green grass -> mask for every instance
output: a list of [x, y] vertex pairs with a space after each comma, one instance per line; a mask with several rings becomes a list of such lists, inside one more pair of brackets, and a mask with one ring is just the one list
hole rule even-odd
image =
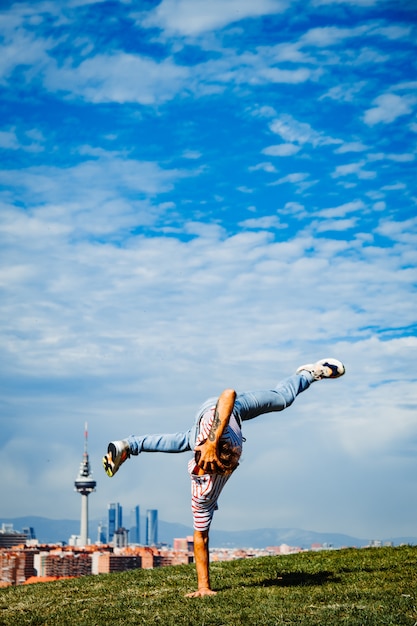
[[417, 625], [417, 547], [404, 546], [399, 548], [349, 549], [340, 551], [310, 552], [282, 557], [266, 557], [211, 564], [212, 586], [218, 593], [215, 597], [185, 599], [184, 594], [195, 588], [195, 566], [180, 566], [87, 577], [4, 589], [0, 590], [0, 626], [41, 625], [56, 626], [77, 625], [93, 626], [138, 624], [173, 626], [243, 626], [254, 625], [265, 626], [295, 624], [322, 626]]

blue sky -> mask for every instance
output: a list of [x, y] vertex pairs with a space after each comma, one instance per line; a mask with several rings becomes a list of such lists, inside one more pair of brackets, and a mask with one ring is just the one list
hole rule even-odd
[[417, 223], [416, 156], [417, 134], [416, 3], [369, 0], [285, 0], [39, 1], [2, 3], [0, 72], [1, 334], [1, 513], [5, 518], [30, 514], [77, 519], [81, 502], [72, 485], [82, 457], [84, 422], [88, 420], [90, 458], [98, 491], [90, 497], [90, 517], [104, 518], [108, 502], [118, 501], [125, 507], [157, 508], [161, 519], [191, 524], [186, 455], [144, 455], [130, 461], [112, 481], [103, 472], [100, 459], [110, 440], [132, 434], [188, 429], [199, 403], [228, 386], [241, 390], [270, 387], [304, 362], [335, 355], [347, 364], [345, 378], [316, 384], [285, 413], [266, 416], [247, 425], [243, 462], [223, 493], [214, 524], [220, 530], [292, 527], [348, 533], [364, 538], [417, 535], [416, 302]]

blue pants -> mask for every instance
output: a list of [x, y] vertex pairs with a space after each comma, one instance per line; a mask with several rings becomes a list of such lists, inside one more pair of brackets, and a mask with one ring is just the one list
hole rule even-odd
[[[313, 381], [313, 375], [306, 371], [299, 374], [295, 374], [279, 382], [273, 390], [255, 391], [238, 393], [234, 405], [233, 413], [239, 422], [252, 419], [262, 414], [284, 410], [291, 405], [297, 396], [308, 388]], [[128, 437], [131, 454], [137, 455], [141, 452], [153, 452], [180, 453], [193, 450], [199, 433], [199, 424], [204, 413], [216, 404], [218, 398], [209, 398], [199, 409], [195, 418], [194, 424], [189, 430], [170, 434], [152, 434]]]

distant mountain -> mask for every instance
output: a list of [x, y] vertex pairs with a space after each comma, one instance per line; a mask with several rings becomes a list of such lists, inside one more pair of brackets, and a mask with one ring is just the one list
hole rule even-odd
[[[300, 529], [290, 528], [278, 529], [265, 528], [256, 530], [232, 531], [212, 530], [210, 534], [210, 547], [215, 548], [252, 548], [257, 549], [284, 544], [295, 547], [310, 548], [312, 544], [326, 544], [335, 548], [348, 547], [362, 547], [368, 545], [370, 540], [390, 541], [395, 545], [406, 544], [417, 545], [417, 537], [407, 537], [387, 538], [373, 537], [366, 539], [362, 539], [338, 533], [322, 533]], [[14, 529], [20, 531], [26, 527], [33, 527], [37, 538], [40, 543], [54, 543], [63, 542], [67, 543], [71, 535], [79, 534], [80, 528], [80, 520], [57, 520], [34, 516], [27, 516], [15, 518], [0, 518], [0, 528], [2, 523], [13, 524]], [[158, 538], [160, 543], [172, 545], [174, 538], [186, 537], [193, 534], [193, 529], [185, 525], [158, 520]], [[97, 536], [97, 528], [100, 520], [90, 520], [90, 537], [93, 543]], [[143, 530], [145, 523], [144, 518], [140, 521]], [[144, 538], [143, 531], [140, 537]]]
[[[35, 532], [36, 537], [40, 543], [56, 543], [63, 542], [67, 543], [71, 535], [80, 533], [80, 520], [58, 520], [34, 516], [27, 516], [15, 518], [0, 518], [0, 527], [2, 523], [13, 524], [14, 530], [20, 531], [24, 528], [29, 527], [33, 527]], [[93, 522], [91, 522], [91, 528], [93, 528]]]
[[213, 531], [213, 538], [210, 537], [210, 545], [213, 547], [217, 546], [221, 547], [225, 546], [233, 548], [238, 547], [243, 547], [262, 548], [270, 546], [278, 546], [284, 544], [294, 547], [299, 547], [304, 549], [308, 549], [314, 544], [326, 544], [335, 548], [348, 547], [362, 547], [368, 544], [368, 540], [361, 539], [347, 535], [334, 533], [322, 533], [300, 529], [289, 528], [279, 529], [264, 528], [255, 530], [226, 532], [228, 531]]
[[[257, 549], [284, 544], [295, 547], [308, 548], [315, 543], [328, 544], [336, 548], [343, 547], [363, 547], [369, 543], [369, 539], [359, 539], [348, 535], [332, 533], [321, 533], [299, 529], [278, 529], [265, 528], [260, 529], [241, 531], [235, 531], [211, 530], [210, 535], [210, 548], [252, 548]], [[185, 526], [159, 521], [159, 535], [160, 541], [172, 544], [172, 537], [182, 537], [193, 534], [193, 529]]]

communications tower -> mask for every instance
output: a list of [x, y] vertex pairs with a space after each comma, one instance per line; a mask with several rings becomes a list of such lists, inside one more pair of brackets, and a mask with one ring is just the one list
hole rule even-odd
[[83, 459], [80, 465], [79, 473], [74, 483], [75, 491], [81, 494], [82, 501], [81, 506], [80, 540], [80, 545], [84, 546], [88, 544], [88, 496], [95, 491], [96, 483], [92, 476], [91, 472], [87, 447], [88, 441], [88, 432], [87, 423], [85, 423], [84, 440], [84, 448]]

